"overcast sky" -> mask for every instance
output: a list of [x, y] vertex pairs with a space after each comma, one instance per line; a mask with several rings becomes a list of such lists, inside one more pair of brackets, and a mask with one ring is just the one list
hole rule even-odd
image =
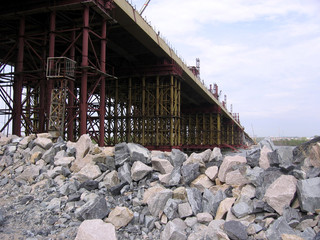
[[[320, 0], [167, 0], [151, 0], [143, 15], [160, 34], [165, 37], [178, 52], [179, 56], [189, 65], [195, 65], [196, 58], [200, 58], [200, 77], [207, 85], [217, 83], [223, 94], [227, 95], [228, 110], [233, 104], [233, 112], [240, 113], [240, 121], [249, 135], [265, 136], [309, 136], [320, 135]], [[146, 0], [129, 0], [139, 11]]]

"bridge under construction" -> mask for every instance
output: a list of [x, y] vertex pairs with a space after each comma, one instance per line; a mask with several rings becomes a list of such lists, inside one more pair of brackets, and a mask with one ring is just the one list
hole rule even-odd
[[5, 120], [0, 129], [1, 133], [8, 129], [18, 136], [44, 132], [52, 132], [62, 136], [66, 139], [76, 141], [81, 134], [89, 134], [100, 146], [116, 144], [122, 142], [132, 142], [139, 143], [151, 149], [169, 150], [175, 148], [196, 150], [218, 146], [238, 147], [251, 140], [240, 123], [239, 115], [228, 111], [225, 99], [221, 102], [217, 84], [207, 88], [199, 78], [200, 68], [198, 59], [195, 66], [188, 66], [178, 57], [176, 52], [166, 42], [141, 16], [130, 3], [124, 0], [57, 0], [53, 1], [37, 0], [29, 1], [11, 0], [2, 5], [0, 12], [0, 114]]

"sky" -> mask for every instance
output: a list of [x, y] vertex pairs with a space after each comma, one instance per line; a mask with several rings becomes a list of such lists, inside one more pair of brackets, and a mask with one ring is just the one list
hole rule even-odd
[[[227, 95], [227, 105], [230, 112], [232, 103], [233, 113], [239, 113], [241, 125], [250, 136], [267, 137], [283, 137], [287, 136], [310, 137], [320, 134], [320, 0], [167, 0], [151, 0], [142, 15], [178, 53], [181, 58], [190, 66], [196, 64], [196, 58], [200, 58], [200, 76], [207, 86], [216, 83], [222, 91], [222, 95]], [[139, 11], [146, 0], [127, 0]]]

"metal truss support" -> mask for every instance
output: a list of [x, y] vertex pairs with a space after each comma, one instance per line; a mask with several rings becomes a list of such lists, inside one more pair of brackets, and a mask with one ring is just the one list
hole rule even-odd
[[181, 143], [183, 148], [195, 148], [200, 147], [219, 146], [221, 143], [221, 116], [220, 111], [215, 110], [213, 111], [207, 110], [205, 111], [201, 108], [197, 109], [191, 109], [191, 111], [183, 112], [181, 119], [181, 139], [182, 139]]
[[168, 76], [144, 76], [140, 78], [134, 77], [119, 79], [107, 81], [106, 96], [106, 139], [107, 145], [113, 145], [123, 141], [139, 143], [148, 147], [159, 148], [166, 146], [180, 146], [180, 81], [176, 76]]
[[24, 45], [25, 23], [25, 18], [21, 16], [20, 23], [19, 33], [18, 40], [18, 53], [16, 67], [15, 71], [16, 71], [13, 88], [14, 88], [13, 119], [13, 134], [18, 135], [16, 136], [21, 136], [21, 129], [22, 107], [22, 99], [23, 77], [23, 72], [22, 74], [23, 69], [24, 49]]

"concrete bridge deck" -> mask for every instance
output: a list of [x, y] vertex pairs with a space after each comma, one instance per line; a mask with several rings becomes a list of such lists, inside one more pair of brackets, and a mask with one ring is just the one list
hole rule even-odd
[[[237, 116], [227, 110], [224, 103], [219, 101], [217, 91], [207, 89], [199, 79], [197, 67], [188, 67], [126, 0], [57, 0], [53, 2], [40, 0], [23, 2], [12, 0], [0, 9], [0, 19], [2, 23], [0, 27], [0, 96], [4, 106], [0, 111], [9, 120], [0, 128], [2, 132], [11, 125], [13, 133], [19, 135], [56, 130], [67, 139], [74, 140], [84, 133], [90, 134], [99, 145], [113, 145], [120, 142], [136, 142], [154, 149], [187, 148], [199, 149], [216, 146], [239, 146], [245, 143], [245, 139], [251, 140], [244, 131]], [[65, 67], [74, 62], [76, 63], [73, 74]], [[61, 68], [58, 75], [55, 69], [58, 65]], [[13, 94], [8, 93], [9, 88], [13, 89]], [[13, 71], [7, 70], [14, 65]], [[63, 66], [62, 61], [68, 61]]]

